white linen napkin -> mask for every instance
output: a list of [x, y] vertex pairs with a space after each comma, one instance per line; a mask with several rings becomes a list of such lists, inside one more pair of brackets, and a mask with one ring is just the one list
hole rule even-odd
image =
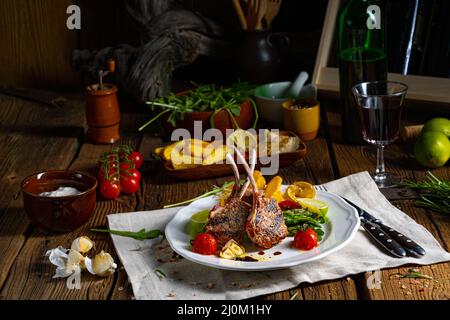
[[[350, 275], [408, 264], [426, 265], [450, 260], [450, 253], [446, 252], [426, 229], [394, 206], [381, 194], [367, 171], [324, 184], [327, 190], [345, 197], [367, 210], [386, 224], [391, 226], [413, 239], [426, 250], [426, 255], [419, 259], [409, 257], [400, 259], [389, 256], [376, 247], [362, 229], [345, 248], [320, 260], [283, 270], [262, 272], [237, 272], [220, 270], [207, 267], [176, 257], [165, 240], [153, 240], [139, 241], [129, 238], [112, 235], [113, 242], [130, 280], [136, 299], [184, 299], [188, 300], [221, 299], [244, 299], [294, 288], [303, 282], [315, 283], [319, 281], [337, 279]], [[118, 230], [163, 229], [180, 208], [108, 215], [109, 227]]]

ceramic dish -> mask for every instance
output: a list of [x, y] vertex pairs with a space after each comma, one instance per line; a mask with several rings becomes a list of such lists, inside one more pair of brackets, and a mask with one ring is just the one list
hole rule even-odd
[[[191, 261], [214, 268], [238, 271], [258, 271], [282, 269], [321, 259], [328, 255], [336, 252], [346, 246], [352, 239], [359, 227], [360, 221], [356, 210], [343, 201], [340, 197], [330, 193], [322, 191], [317, 191], [317, 199], [324, 201], [329, 205], [328, 216], [329, 220], [324, 227], [325, 234], [319, 246], [312, 250], [308, 251], [302, 251], [291, 247], [292, 237], [285, 238], [280, 244], [268, 250], [264, 250], [264, 261], [254, 262], [225, 260], [216, 256], [206, 256], [195, 253], [191, 250], [190, 243], [190, 236], [184, 231], [186, 225], [194, 213], [212, 208], [216, 203], [216, 199], [212, 197], [205, 198], [194, 202], [188, 206], [181, 209], [166, 227], [165, 232], [166, 237], [173, 250], [185, 258]], [[259, 254], [260, 250], [251, 247], [246, 250], [252, 256], [263, 257]], [[286, 189], [287, 185], [282, 187]]]

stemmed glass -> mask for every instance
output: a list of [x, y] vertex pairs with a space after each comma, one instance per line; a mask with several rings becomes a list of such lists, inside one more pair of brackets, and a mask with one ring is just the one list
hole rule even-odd
[[369, 143], [377, 146], [377, 166], [373, 177], [379, 188], [384, 188], [393, 186], [401, 181], [400, 177], [394, 174], [385, 172], [384, 153], [384, 148], [398, 139], [399, 135], [402, 110], [405, 97], [408, 89], [407, 85], [399, 82], [389, 81], [379, 81], [360, 83], [353, 87], [353, 92], [359, 107], [358, 109], [363, 125], [363, 139]]

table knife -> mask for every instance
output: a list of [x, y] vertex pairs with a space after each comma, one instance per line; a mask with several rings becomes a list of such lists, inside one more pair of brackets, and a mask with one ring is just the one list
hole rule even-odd
[[388, 235], [383, 231], [380, 226], [360, 216], [361, 225], [372, 238], [380, 244], [382, 248], [383, 248], [394, 256], [400, 258], [406, 257], [407, 253], [405, 249], [397, 242]]
[[362, 222], [364, 220], [378, 226], [384, 233], [388, 235], [399, 245], [404, 248], [409, 255], [414, 257], [419, 258], [425, 255], [425, 250], [419, 245], [411, 239], [394, 229], [382, 223], [382, 221], [376, 218], [363, 209], [353, 203], [349, 200], [342, 198], [357, 210]]

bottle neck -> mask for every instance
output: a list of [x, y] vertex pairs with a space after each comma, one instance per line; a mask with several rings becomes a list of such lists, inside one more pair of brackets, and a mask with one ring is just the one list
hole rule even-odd
[[341, 8], [338, 21], [338, 32], [339, 54], [340, 58], [354, 60], [367, 55], [367, 59], [376, 60], [385, 57], [386, 53], [385, 44], [385, 21], [383, 11], [381, 6], [377, 5], [378, 1], [350, 0]]

